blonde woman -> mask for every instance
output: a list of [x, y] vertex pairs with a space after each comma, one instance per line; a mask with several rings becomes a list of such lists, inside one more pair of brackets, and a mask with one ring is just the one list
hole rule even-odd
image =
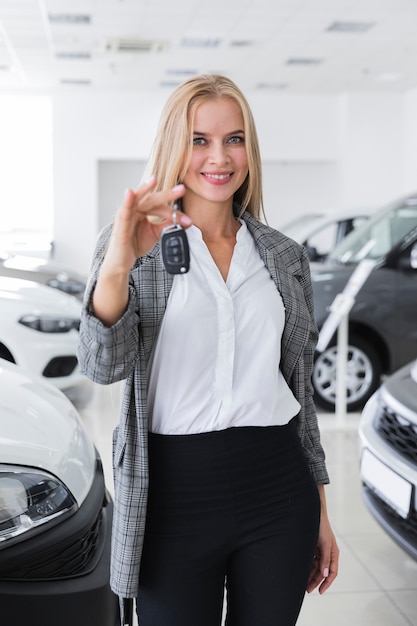
[[[94, 270], [86, 296], [80, 332], [79, 358], [83, 371], [100, 385], [126, 379], [120, 422], [114, 433], [113, 452], [115, 484], [111, 586], [122, 599], [136, 598], [139, 626], [220, 626], [226, 589], [226, 626], [291, 626], [296, 624], [306, 590], [326, 591], [337, 576], [338, 547], [327, 516], [324, 485], [329, 481], [312, 396], [311, 376], [317, 333], [313, 312], [309, 266], [304, 248], [261, 222], [262, 208], [261, 161], [255, 125], [248, 103], [239, 88], [227, 77], [203, 74], [184, 82], [172, 93], [163, 111], [148, 169], [149, 178], [134, 191], [129, 189], [112, 225], [101, 234], [95, 254]], [[172, 222], [174, 202], [178, 203], [177, 221], [186, 231], [190, 248], [190, 271], [175, 276], [166, 272], [161, 261], [160, 240], [162, 229]]]

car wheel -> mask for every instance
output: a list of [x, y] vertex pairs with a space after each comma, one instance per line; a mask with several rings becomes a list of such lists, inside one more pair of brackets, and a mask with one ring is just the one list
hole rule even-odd
[[[380, 359], [376, 350], [369, 342], [360, 337], [351, 336], [349, 340], [347, 355], [346, 386], [346, 408], [348, 412], [361, 410], [366, 402], [378, 387], [380, 383], [381, 371]], [[322, 352], [316, 356], [312, 379], [314, 390], [314, 398], [317, 405], [326, 410], [335, 411], [336, 405], [337, 383], [337, 345], [333, 343]]]

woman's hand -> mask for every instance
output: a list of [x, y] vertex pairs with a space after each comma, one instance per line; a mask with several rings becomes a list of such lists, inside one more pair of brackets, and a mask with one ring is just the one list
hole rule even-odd
[[[167, 191], [154, 192], [156, 180], [152, 178], [143, 184], [135, 191], [127, 188], [123, 203], [116, 214], [105, 260], [107, 270], [111, 268], [117, 272], [129, 272], [136, 259], [146, 254], [158, 242], [162, 229], [172, 220], [172, 203], [184, 195], [185, 189], [183, 185], [178, 185]], [[178, 222], [185, 228], [191, 225], [191, 220], [178, 210], [177, 215]]]
[[321, 501], [321, 513], [319, 535], [315, 554], [307, 587], [307, 592], [310, 593], [317, 587], [320, 594], [323, 594], [331, 585], [334, 581], [338, 573], [339, 551], [334, 533], [331, 528], [327, 515], [324, 489], [324, 485], [318, 485], [319, 489]]
[[[136, 260], [150, 251], [159, 239], [162, 229], [172, 221], [172, 203], [184, 195], [185, 189], [183, 185], [178, 185], [167, 191], [153, 192], [157, 181], [153, 178], [142, 185], [135, 191], [128, 189], [125, 194], [124, 202], [116, 214], [107, 250], [99, 272], [92, 298], [92, 303], [94, 314], [105, 326], [112, 326], [121, 318], [127, 307], [129, 295], [129, 273]], [[177, 220], [185, 229], [191, 225], [190, 218], [178, 211]]]

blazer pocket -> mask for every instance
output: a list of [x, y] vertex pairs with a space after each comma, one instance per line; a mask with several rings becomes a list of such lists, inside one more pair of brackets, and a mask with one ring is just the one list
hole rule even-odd
[[116, 468], [122, 464], [126, 446], [126, 443], [124, 439], [120, 434], [119, 425], [113, 430], [112, 443], [112, 453], [113, 467]]

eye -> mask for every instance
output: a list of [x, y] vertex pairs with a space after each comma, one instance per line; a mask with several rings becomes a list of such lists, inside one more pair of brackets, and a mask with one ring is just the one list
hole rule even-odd
[[244, 138], [243, 136], [235, 135], [237, 136], [233, 136], [228, 139], [228, 143], [236, 144], [243, 143], [244, 143]]
[[193, 140], [193, 145], [198, 146], [205, 145], [206, 141], [205, 138], [201, 137], [195, 137]]

